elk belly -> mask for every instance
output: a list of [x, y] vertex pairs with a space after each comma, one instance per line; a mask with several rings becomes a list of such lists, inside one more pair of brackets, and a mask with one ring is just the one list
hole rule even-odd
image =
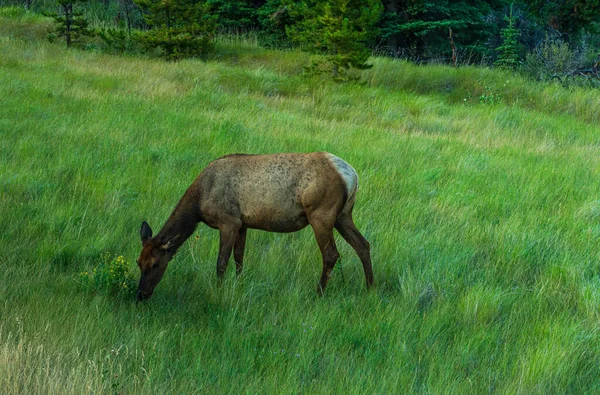
[[255, 207], [254, 210], [242, 211], [242, 221], [244, 227], [274, 232], [294, 232], [300, 230], [308, 225], [308, 221], [304, 212], [300, 209], [290, 210], [286, 210], [276, 206], [263, 206], [259, 207]]

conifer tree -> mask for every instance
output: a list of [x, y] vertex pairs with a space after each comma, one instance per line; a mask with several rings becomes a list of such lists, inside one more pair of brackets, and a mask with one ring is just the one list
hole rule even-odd
[[519, 48], [518, 38], [520, 34], [519, 30], [515, 27], [515, 18], [513, 15], [513, 6], [511, 3], [509, 16], [505, 16], [505, 21], [508, 22], [508, 26], [502, 30], [501, 35], [503, 39], [502, 45], [496, 49], [499, 53], [498, 59], [496, 60], [495, 65], [499, 67], [514, 69], [518, 67], [520, 63]]
[[478, 58], [484, 56], [488, 50], [485, 46], [485, 42], [491, 37], [493, 24], [487, 19], [493, 10], [500, 7], [499, 3], [504, 4], [504, 0], [483, 0], [479, 1], [469, 0], [452, 1], [448, 0], [384, 0], [385, 11], [378, 23], [380, 30], [382, 42], [386, 43], [390, 52], [397, 55], [402, 54], [418, 60], [450, 56], [452, 47], [448, 45], [448, 31], [452, 28], [453, 38], [460, 50]]
[[572, 37], [578, 35], [582, 30], [599, 33], [600, 29], [600, 0], [526, 0], [525, 2], [531, 11], [542, 23], [547, 24], [553, 29], [560, 31], [562, 33], [567, 33]]
[[60, 13], [44, 13], [45, 15], [53, 18], [56, 24], [57, 25], [50, 30], [49, 38], [52, 42], [56, 37], [64, 37], [65, 39], [67, 48], [71, 47], [72, 44], [78, 42], [82, 36], [94, 36], [94, 31], [89, 28], [89, 24], [81, 12], [77, 11], [74, 11], [74, 4], [83, 2], [87, 0], [57, 0], [60, 9]]
[[218, 25], [220, 29], [226, 32], [246, 32], [258, 28], [258, 9], [265, 1], [247, 0], [207, 0], [211, 6], [212, 12], [218, 16]]
[[335, 80], [346, 80], [348, 69], [366, 69], [372, 67], [366, 63], [370, 55], [370, 51], [367, 46], [368, 42], [374, 37], [374, 26], [380, 15], [383, 7], [380, 0], [306, 0], [301, 2], [289, 2], [287, 6], [291, 16], [298, 21], [287, 29], [288, 34], [292, 40], [296, 41], [307, 51], [322, 55], [321, 61], [314, 62], [307, 70], [316, 73], [329, 70]]
[[144, 13], [145, 19], [151, 30], [138, 34], [137, 39], [146, 49], [160, 49], [164, 57], [169, 60], [177, 60], [188, 57], [202, 57], [213, 49], [213, 39], [216, 25], [214, 16], [210, 15], [210, 5], [204, 1], [188, 0], [135, 0]]

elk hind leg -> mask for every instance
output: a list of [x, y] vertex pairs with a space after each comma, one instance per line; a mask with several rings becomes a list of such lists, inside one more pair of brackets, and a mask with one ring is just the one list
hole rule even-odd
[[351, 213], [346, 213], [342, 212], [336, 221], [335, 228], [350, 245], [355, 251], [359, 257], [362, 263], [365, 275], [367, 287], [370, 288], [373, 284], [374, 281], [370, 253], [370, 244], [363, 236], [356, 227], [353, 221]]

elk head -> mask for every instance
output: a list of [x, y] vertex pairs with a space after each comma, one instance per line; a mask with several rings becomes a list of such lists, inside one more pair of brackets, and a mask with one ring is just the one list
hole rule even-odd
[[145, 220], [142, 224], [140, 233], [143, 248], [137, 261], [141, 274], [137, 295], [139, 301], [150, 298], [156, 286], [162, 278], [169, 262], [175, 252], [174, 242], [180, 235], [175, 235], [166, 240], [160, 240], [160, 237], [152, 238], [152, 230]]

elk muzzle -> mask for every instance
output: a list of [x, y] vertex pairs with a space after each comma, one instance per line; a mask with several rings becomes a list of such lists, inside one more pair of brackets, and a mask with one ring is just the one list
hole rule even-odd
[[148, 299], [152, 296], [154, 288], [150, 282], [152, 282], [147, 280], [152, 280], [152, 277], [149, 278], [147, 275], [142, 275], [139, 284], [137, 293], [137, 297], [138, 301], [142, 301]]
[[150, 298], [152, 294], [152, 292], [148, 293], [143, 292], [141, 289], [138, 289], [137, 294], [137, 298], [139, 302], [143, 301]]

